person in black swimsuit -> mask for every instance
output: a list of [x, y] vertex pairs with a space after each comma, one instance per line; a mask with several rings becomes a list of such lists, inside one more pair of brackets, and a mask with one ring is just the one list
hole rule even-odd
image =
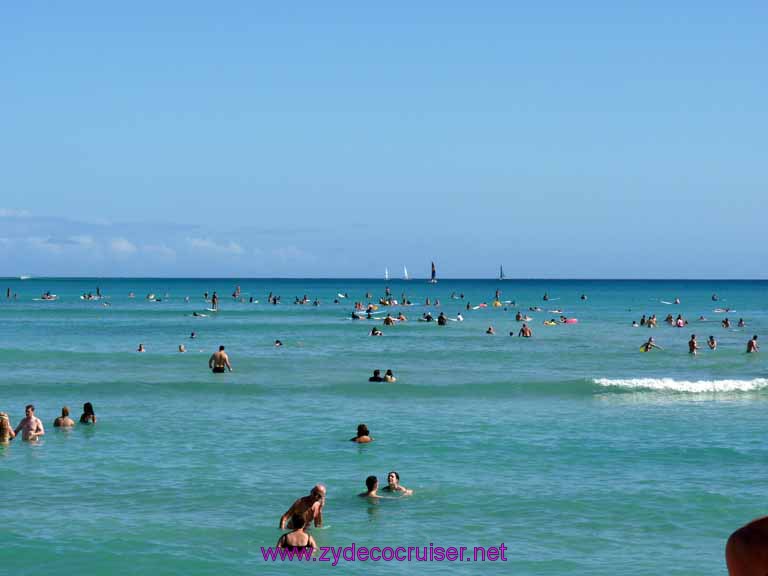
[[282, 535], [277, 542], [276, 547], [291, 550], [310, 549], [314, 550], [318, 548], [316, 543], [312, 536], [305, 531], [304, 518], [299, 514], [294, 514], [291, 519], [292, 526], [296, 527], [293, 531]]

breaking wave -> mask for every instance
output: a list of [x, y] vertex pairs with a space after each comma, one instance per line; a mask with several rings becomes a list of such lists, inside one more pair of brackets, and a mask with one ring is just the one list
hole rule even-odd
[[695, 381], [677, 380], [669, 378], [641, 378], [619, 379], [600, 378], [592, 380], [595, 384], [608, 388], [613, 387], [627, 389], [672, 391], [692, 393], [715, 392], [734, 392], [738, 391], [747, 392], [758, 391], [768, 388], [768, 379], [760, 378], [749, 380], [703, 380]]

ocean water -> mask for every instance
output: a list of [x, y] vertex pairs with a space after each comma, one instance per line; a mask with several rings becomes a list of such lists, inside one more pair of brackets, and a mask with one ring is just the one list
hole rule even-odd
[[[391, 574], [430, 573], [725, 575], [724, 545], [731, 531], [768, 511], [768, 421], [768, 352], [745, 355], [747, 339], [768, 329], [768, 281], [628, 281], [446, 280], [432, 286], [422, 280], [52, 279], [0, 279], [0, 406], [16, 425], [31, 402], [48, 430], [41, 442], [0, 445], [0, 567], [7, 574], [47, 574], [65, 566], [81, 574], [290, 574], [308, 571], [306, 563], [264, 561], [260, 550], [277, 542], [279, 516], [318, 481], [328, 486], [324, 528], [312, 530], [320, 546], [507, 546], [507, 561], [480, 563], [314, 562], [311, 569], [362, 574], [381, 569]], [[405, 291], [415, 305], [402, 308], [410, 321], [388, 328], [378, 320], [351, 321], [352, 301], [382, 295], [387, 284], [397, 299]], [[368, 475], [376, 475], [384, 485], [389, 470], [396, 470], [414, 496], [372, 503], [357, 497]], [[66, 431], [51, 427], [63, 404], [76, 420], [85, 401], [93, 402], [99, 424]], [[417, 321], [428, 297], [453, 319], [460, 310], [466, 319], [444, 327]], [[208, 356], [222, 343], [228, 350], [235, 372], [216, 376], [207, 370]], [[533, 339], [508, 336], [520, 328], [513, 316], [518, 307], [532, 317]], [[366, 446], [349, 442], [359, 422], [367, 423], [376, 441]], [[219, 313], [194, 318], [208, 306], [202, 293], [217, 290], [221, 300]], [[392, 369], [399, 380], [393, 384], [367, 382], [373, 368]], [[632, 320], [653, 312], [660, 318], [657, 329], [631, 328]], [[555, 308], [579, 323], [544, 327]], [[663, 324], [668, 312], [690, 319], [684, 330]], [[695, 332], [703, 349], [696, 358], [687, 354], [687, 340]], [[83, 302], [78, 295], [99, 288], [107, 299]], [[516, 306], [490, 307], [496, 289]], [[664, 351], [638, 352], [650, 334]], [[321, 299], [319, 306], [293, 304], [295, 295]], [[46, 290], [60, 297], [51, 302], [33, 300]], [[710, 333], [720, 341], [716, 352], [705, 348]], [[265, 302], [269, 291], [283, 298], [277, 307]], [[384, 330], [383, 338], [367, 335], [374, 323]], [[230, 298], [239, 284], [246, 303]], [[725, 315], [734, 323], [731, 330], [719, 325]], [[490, 306], [466, 311], [467, 303]], [[6, 286], [18, 297], [5, 300]], [[336, 293], [350, 294], [334, 305]], [[163, 301], [146, 301], [151, 292]]]

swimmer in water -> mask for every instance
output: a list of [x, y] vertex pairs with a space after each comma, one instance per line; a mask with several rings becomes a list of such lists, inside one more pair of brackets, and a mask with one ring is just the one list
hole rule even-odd
[[495, 331], [493, 327], [494, 326], [489, 326], [485, 333], [489, 335], [495, 335]]
[[696, 340], [696, 335], [692, 334], [690, 339], [688, 343], [689, 347], [689, 354], [696, 356], [699, 348], [698, 343]]
[[213, 373], [225, 373], [225, 368], [232, 372], [233, 370], [229, 358], [225, 351], [225, 347], [221, 344], [218, 351], [213, 353], [209, 359], [208, 364]]
[[356, 443], [370, 443], [375, 439], [370, 436], [369, 430], [366, 424], [362, 423], [357, 426], [357, 435], [353, 438], [349, 440]]
[[381, 372], [379, 369], [375, 369], [372, 376], [367, 380], [370, 382], [384, 382], [384, 378], [381, 376]]
[[716, 350], [717, 348], [717, 342], [714, 336], [709, 336], [709, 338], [707, 342], [708, 346], [711, 350]]
[[285, 529], [291, 519], [291, 527], [295, 528], [292, 521], [293, 516], [297, 514], [304, 520], [304, 525], [307, 526], [313, 522], [315, 527], [322, 527], [323, 520], [322, 511], [325, 503], [326, 491], [326, 487], [322, 484], [317, 484], [312, 489], [309, 495], [297, 499], [281, 517], [279, 525], [280, 529]]
[[53, 427], [71, 427], [75, 425], [75, 423], [69, 416], [69, 410], [67, 406], [63, 406], [61, 413], [61, 415], [54, 420]]
[[661, 350], [663, 349], [660, 346], [656, 345], [653, 337], [650, 337], [646, 343], [644, 343], [642, 347], [644, 352], [648, 352], [654, 348]]
[[97, 420], [93, 407], [93, 406], [90, 402], [86, 402], [83, 406], [83, 413], [81, 414], [80, 421], [81, 424], [96, 424]]
[[384, 381], [389, 383], [393, 383], [397, 381], [397, 379], [394, 375], [391, 369], [387, 369], [384, 376]]
[[138, 352], [142, 353], [146, 351], [145, 350], [144, 345], [140, 343], [137, 349], [137, 353]]
[[6, 444], [15, 437], [15, 433], [12, 426], [11, 427], [10, 420], [8, 414], [4, 412], [0, 412], [0, 444]]
[[366, 491], [357, 495], [360, 497], [363, 498], [368, 498], [377, 499], [382, 497], [377, 494], [379, 484], [376, 476], [368, 476], [365, 481], [366, 487]]
[[370, 336], [383, 336], [383, 332], [379, 329], [376, 327], [374, 327], [371, 329]]
[[178, 352], [180, 353], [184, 353], [187, 351], [185, 346], [183, 345], [185, 344], [180, 344], [178, 347]]
[[274, 346], [277, 347], [282, 347], [283, 345], [283, 344], [280, 339], [276, 339], [274, 343]]
[[746, 352], [749, 353], [754, 353], [759, 352], [759, 346], [757, 341], [759, 336], [755, 335], [754, 335], [752, 339], [748, 342]]
[[519, 337], [529, 338], [532, 337], [532, 330], [524, 323], [520, 330], [518, 334]]
[[296, 514], [291, 517], [290, 523], [294, 527], [293, 531], [282, 535], [278, 540], [276, 544], [276, 548], [283, 548], [290, 551], [295, 552], [299, 550], [310, 550], [313, 554], [318, 548], [317, 543], [311, 535], [306, 532], [305, 528], [304, 521], [301, 515]]
[[408, 489], [404, 487], [399, 484], [400, 478], [399, 474], [395, 471], [388, 472], [388, 485], [382, 489], [386, 492], [399, 493], [405, 496], [409, 496], [413, 494], [413, 490]]
[[41, 420], [35, 416], [34, 411], [35, 410], [34, 405], [30, 404], [25, 407], [25, 416], [18, 424], [14, 431], [14, 435], [18, 435], [21, 431], [23, 441], [35, 441], [45, 434], [45, 431]]

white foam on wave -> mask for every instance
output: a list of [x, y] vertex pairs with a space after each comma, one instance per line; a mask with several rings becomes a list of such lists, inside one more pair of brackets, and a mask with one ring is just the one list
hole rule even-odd
[[768, 388], [768, 378], [759, 378], [751, 380], [711, 380], [689, 381], [666, 378], [657, 379], [653, 378], [641, 378], [619, 379], [598, 378], [593, 380], [595, 384], [606, 387], [616, 387], [632, 389], [661, 390], [693, 393], [714, 392], [755, 391]]

